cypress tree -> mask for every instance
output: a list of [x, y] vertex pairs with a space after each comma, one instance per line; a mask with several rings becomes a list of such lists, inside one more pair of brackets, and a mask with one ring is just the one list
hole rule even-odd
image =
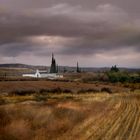
[[52, 53], [52, 60], [51, 64], [50, 73], [56, 73], [57, 72], [56, 63], [55, 58], [54, 60], [54, 55]]
[[80, 70], [78, 62], [77, 63], [77, 67], [76, 72], [79, 73], [80, 73]]

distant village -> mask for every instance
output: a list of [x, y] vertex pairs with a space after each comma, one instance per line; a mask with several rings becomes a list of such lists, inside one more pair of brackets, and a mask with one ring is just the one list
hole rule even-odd
[[[49, 70], [39, 70], [38, 68], [34, 74], [24, 74], [21, 76], [26, 77], [30, 77], [39, 78], [43, 78], [54, 79], [63, 78], [63, 74], [60, 74], [59, 72], [59, 68], [58, 64], [57, 64], [53, 54], [52, 53], [52, 58], [51, 65]], [[78, 61], [77, 64], [76, 72], [79, 73], [81, 71], [78, 65]], [[66, 71], [64, 68], [64, 73]]]

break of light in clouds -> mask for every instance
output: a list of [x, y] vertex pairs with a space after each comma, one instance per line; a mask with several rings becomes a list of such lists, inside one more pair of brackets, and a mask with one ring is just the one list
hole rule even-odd
[[109, 0], [76, 0], [71, 0], [23, 0], [0, 0], [0, 63], [21, 63], [39, 65], [50, 65], [50, 57], [52, 52], [55, 54], [59, 65], [67, 65], [74, 66], [78, 60], [81, 66], [87, 66], [98, 67], [115, 65], [116, 64], [120, 66], [129, 67], [140, 67], [140, 13], [140, 9], [139, 8], [140, 2], [136, 0], [119, 0], [115, 1]]

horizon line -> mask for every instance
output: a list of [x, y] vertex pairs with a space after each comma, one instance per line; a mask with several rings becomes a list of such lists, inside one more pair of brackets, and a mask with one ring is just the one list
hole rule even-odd
[[[49, 67], [51, 67], [47, 65], [45, 66], [44, 64], [40, 65], [35, 65], [23, 63], [0, 63], [0, 65], [11, 65], [18, 64], [23, 65], [34, 66], [38, 66]], [[113, 65], [111, 66], [80, 66], [78, 67], [85, 68], [109, 68], [113, 66], [115, 65]], [[116, 66], [119, 68], [127, 68], [136, 69], [140, 69], [140, 67], [133, 67], [129, 66], [131, 67], [127, 66]], [[74, 66], [63, 65], [59, 65], [59, 67], [76, 67], [76, 65]]]

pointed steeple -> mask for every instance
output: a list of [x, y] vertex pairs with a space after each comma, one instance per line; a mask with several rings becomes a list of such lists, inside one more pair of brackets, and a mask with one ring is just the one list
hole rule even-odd
[[50, 73], [56, 73], [57, 69], [56, 71], [56, 63], [53, 52], [52, 54], [52, 60], [51, 64]]
[[79, 73], [80, 71], [79, 65], [77, 61], [77, 67], [76, 72]]

